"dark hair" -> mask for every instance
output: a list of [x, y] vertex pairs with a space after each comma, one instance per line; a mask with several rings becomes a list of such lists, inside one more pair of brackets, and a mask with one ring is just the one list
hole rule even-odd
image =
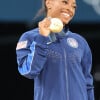
[[32, 24], [31, 22], [28, 27], [29, 27], [29, 29], [38, 27], [38, 22], [44, 18], [47, 14], [47, 9], [45, 3], [46, 0], [40, 0], [42, 1], [42, 5], [41, 6], [43, 7], [41, 7], [33, 18], [32, 20]]
[[41, 16], [46, 16], [47, 14], [47, 9], [45, 3], [46, 0], [42, 0], [42, 6], [39, 10], [34, 18], [35, 19], [36, 19]]

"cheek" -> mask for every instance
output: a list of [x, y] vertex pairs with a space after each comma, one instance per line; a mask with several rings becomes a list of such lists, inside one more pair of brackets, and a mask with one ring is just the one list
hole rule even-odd
[[51, 11], [52, 16], [55, 17], [59, 16], [60, 12], [60, 10], [59, 6], [54, 5], [54, 6]]
[[54, 11], [52, 11], [52, 17], [58, 17], [59, 16], [59, 12], [56, 10]]

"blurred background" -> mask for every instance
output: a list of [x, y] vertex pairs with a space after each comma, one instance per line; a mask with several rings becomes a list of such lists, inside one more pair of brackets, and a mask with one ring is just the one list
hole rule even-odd
[[[1, 72], [2, 80], [1, 82], [2, 92], [1, 96], [3, 96], [3, 100], [33, 100], [33, 80], [30, 80], [23, 77], [18, 73], [16, 59], [16, 53], [15, 51], [17, 42], [22, 33], [31, 29], [37, 27], [37, 21], [41, 19], [38, 19], [34, 21], [33, 19], [37, 12], [41, 7], [41, 0], [0, 0], [0, 52]], [[71, 21], [70, 28], [71, 31], [76, 32], [85, 37], [91, 49], [93, 56], [93, 65], [91, 73], [92, 73], [94, 80], [94, 86], [95, 96], [95, 100], [100, 100], [100, 43], [100, 0], [77, 0], [77, 7], [75, 16], [73, 20]]]

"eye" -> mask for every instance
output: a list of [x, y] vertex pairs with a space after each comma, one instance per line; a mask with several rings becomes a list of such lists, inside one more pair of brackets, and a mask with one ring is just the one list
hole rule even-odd
[[61, 1], [65, 4], [68, 4], [68, 1], [66, 0]]
[[76, 5], [72, 5], [74, 6], [72, 7], [76, 9], [78, 7]]

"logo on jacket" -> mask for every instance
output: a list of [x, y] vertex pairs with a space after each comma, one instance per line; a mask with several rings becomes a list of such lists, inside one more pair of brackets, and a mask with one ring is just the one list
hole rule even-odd
[[24, 48], [28, 47], [27, 46], [27, 42], [29, 41], [21, 41], [19, 42], [18, 43], [16, 49], [17, 50]]
[[72, 38], [68, 38], [67, 41], [68, 45], [74, 48], [78, 48], [78, 43], [76, 39]]

